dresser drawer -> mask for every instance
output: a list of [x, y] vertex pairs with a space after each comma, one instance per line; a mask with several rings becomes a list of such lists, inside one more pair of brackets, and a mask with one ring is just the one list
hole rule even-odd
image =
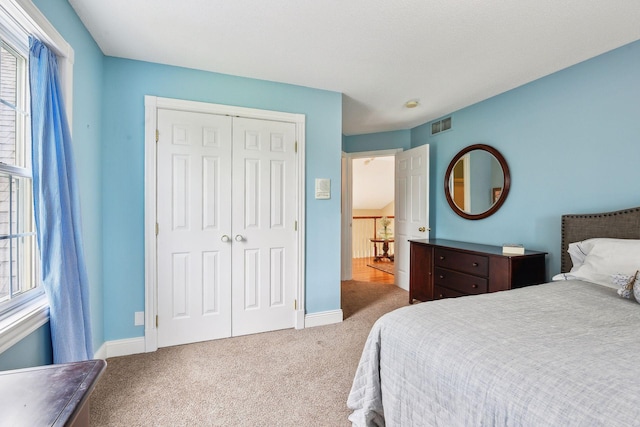
[[488, 289], [488, 279], [455, 271], [440, 268], [436, 268], [435, 273], [434, 284], [440, 286], [461, 292], [465, 294], [477, 294], [486, 293]]
[[463, 296], [467, 295], [466, 294], [436, 285], [435, 287], [434, 285], [434, 300], [441, 299], [458, 297]]
[[435, 266], [459, 271], [480, 276], [488, 276], [489, 257], [485, 256], [439, 248], [435, 248]]
[[422, 240], [411, 240], [410, 278], [409, 291], [410, 304], [415, 299], [425, 301], [474, 294], [481, 294], [508, 290], [541, 283], [545, 278], [545, 253], [527, 250], [524, 255], [514, 256], [504, 254], [501, 246], [495, 246], [441, 239], [426, 239]]

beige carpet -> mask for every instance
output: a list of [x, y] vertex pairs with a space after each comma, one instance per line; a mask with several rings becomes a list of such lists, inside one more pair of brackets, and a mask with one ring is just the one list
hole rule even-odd
[[286, 330], [160, 349], [156, 352], [108, 359], [107, 369], [92, 394], [90, 420], [91, 426], [348, 426], [346, 401], [365, 340], [373, 322], [383, 314], [408, 303], [407, 292], [393, 285], [349, 281], [342, 284], [342, 306], [345, 318], [343, 323], [300, 330]]

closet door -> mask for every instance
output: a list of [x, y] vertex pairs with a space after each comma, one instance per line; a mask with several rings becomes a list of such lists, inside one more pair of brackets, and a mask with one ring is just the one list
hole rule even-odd
[[295, 275], [297, 262], [295, 124], [208, 114], [158, 109], [157, 181], [157, 213], [159, 232], [157, 237], [158, 293], [158, 346], [162, 347], [294, 327], [296, 288]]
[[233, 336], [294, 327], [295, 281], [296, 254], [297, 250], [295, 223], [296, 194], [295, 125], [291, 123], [242, 118], [234, 118], [233, 125], [233, 256], [232, 278], [233, 282], [232, 330]]
[[162, 347], [231, 336], [231, 250], [231, 177], [232, 119], [228, 116], [158, 109], [157, 175], [157, 216], [159, 231], [157, 238], [158, 298], [158, 346]]

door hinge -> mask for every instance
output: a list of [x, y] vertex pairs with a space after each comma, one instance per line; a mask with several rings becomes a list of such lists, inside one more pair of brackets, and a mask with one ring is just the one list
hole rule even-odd
[[156, 144], [159, 140], [159, 131], [160, 130], [156, 129], [155, 138]]
[[297, 299], [294, 299], [294, 310], [297, 310]]
[[294, 231], [297, 231], [298, 229], [298, 221], [296, 221], [298, 220], [294, 221]]
[[159, 225], [157, 222], [155, 225], [155, 235], [158, 236], [159, 232]]
[[298, 151], [298, 142], [296, 141], [294, 145], [294, 152], [297, 153]]
[[157, 314], [155, 317], [155, 322], [156, 328], [158, 328], [159, 320], [159, 318]]

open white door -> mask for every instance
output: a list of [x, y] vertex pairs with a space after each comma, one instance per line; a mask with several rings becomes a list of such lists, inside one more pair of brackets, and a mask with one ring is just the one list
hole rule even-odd
[[409, 269], [410, 265], [409, 246], [409, 239], [429, 239], [428, 209], [429, 189], [429, 145], [424, 145], [396, 154], [395, 187], [395, 270], [396, 285], [406, 290], [409, 290]]

